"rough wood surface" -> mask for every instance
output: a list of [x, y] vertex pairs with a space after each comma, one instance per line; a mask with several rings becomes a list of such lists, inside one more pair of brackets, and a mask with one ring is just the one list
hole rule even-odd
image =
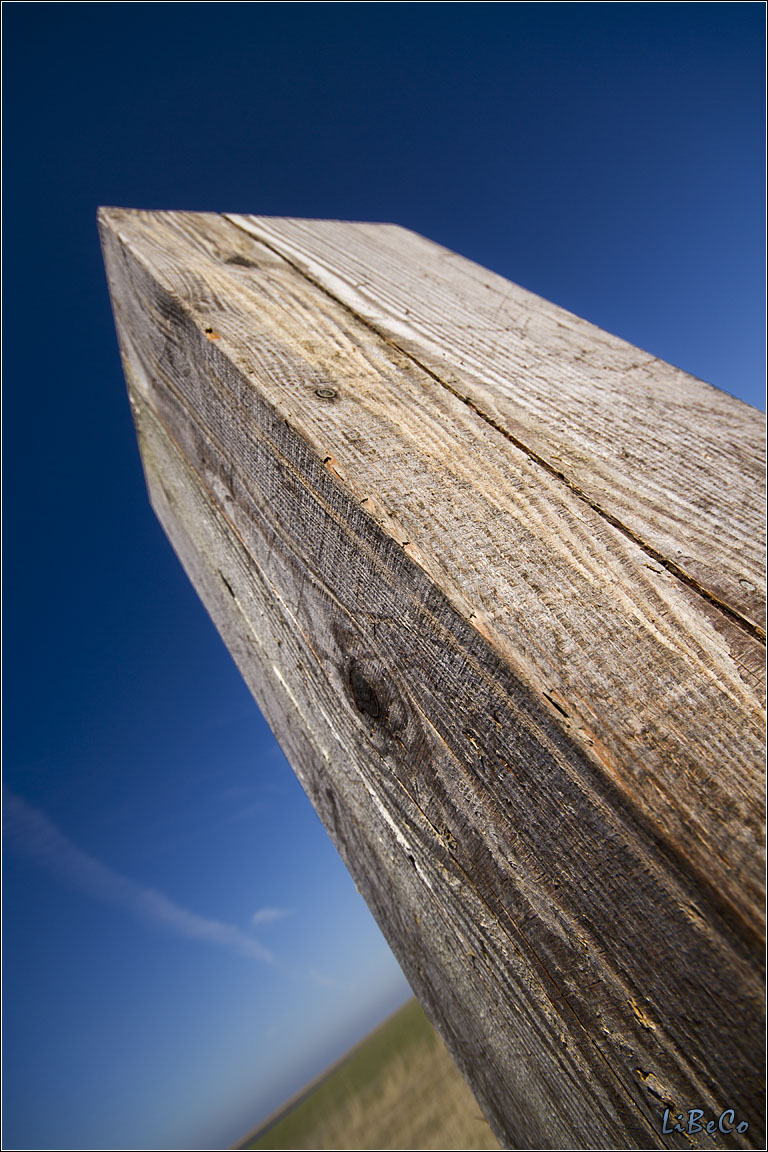
[[764, 555], [764, 430], [757, 414], [739, 401], [423, 237], [396, 226], [234, 216], [229, 219], [270, 245], [426, 367], [435, 377], [593, 504], [672, 571], [751, 624], [765, 640]]
[[[589, 398], [581, 376], [557, 442], [551, 410], [537, 422], [540, 440], [525, 442], [534, 409], [544, 409], [558, 310], [501, 281], [530, 318], [521, 400], [513, 434], [502, 366], [480, 371], [494, 349], [433, 322], [432, 280], [411, 343], [408, 286], [419, 261], [429, 272], [428, 242], [395, 229], [405, 293], [397, 304], [391, 228], [289, 221], [230, 220], [212, 215], [109, 211], [101, 211], [102, 236], [118, 332], [152, 501], [174, 546], [414, 987], [471, 1084], [502, 1142], [527, 1147], [711, 1147], [711, 1135], [661, 1134], [663, 1109], [701, 1108], [709, 1119], [731, 1106], [750, 1129], [720, 1138], [723, 1146], [759, 1147], [762, 1136], [762, 649], [752, 588], [762, 584], [751, 531], [760, 505], [749, 469], [760, 438], [756, 412], [667, 366], [658, 367], [657, 405], [641, 406], [654, 389], [648, 365], [635, 377], [633, 421], [614, 420], [608, 464], [577, 411]], [[666, 380], [711, 416], [688, 434], [679, 459], [645, 469], [636, 463], [668, 456]], [[727, 474], [701, 513], [693, 513], [683, 462], [708, 453]], [[629, 347], [562, 313], [591, 357]], [[385, 320], [373, 318], [350, 293], [355, 252]], [[566, 455], [578, 441], [585, 466], [576, 481], [545, 456], [558, 442]], [[472, 332], [474, 266], [451, 257], [466, 292], [464, 332]], [[606, 413], [615, 379], [607, 369], [596, 381], [593, 407]], [[471, 359], [472, 395], [440, 375], [458, 377]], [[637, 522], [622, 522], [635, 490]]]

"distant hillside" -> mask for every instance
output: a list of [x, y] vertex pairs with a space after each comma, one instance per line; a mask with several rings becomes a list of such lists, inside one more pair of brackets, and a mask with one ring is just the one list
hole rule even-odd
[[371, 1034], [297, 1099], [237, 1146], [243, 1149], [496, 1149], [500, 1147], [446, 1049], [417, 1002], [413, 999]]

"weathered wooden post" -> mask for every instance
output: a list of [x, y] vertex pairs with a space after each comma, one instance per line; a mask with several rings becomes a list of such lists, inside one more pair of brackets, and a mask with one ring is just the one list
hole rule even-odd
[[764, 626], [760, 415], [753, 409], [413, 233], [392, 226], [106, 209], [99, 218], [114, 311], [151, 500], [172, 543], [410, 980], [504, 1143], [538, 1148], [762, 1147], [762, 683]]

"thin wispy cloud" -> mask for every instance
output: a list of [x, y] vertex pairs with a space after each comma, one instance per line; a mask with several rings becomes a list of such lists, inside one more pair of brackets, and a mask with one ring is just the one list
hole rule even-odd
[[251, 923], [255, 926], [271, 923], [288, 917], [293, 914], [293, 909], [289, 909], [274, 907], [263, 907], [254, 912], [251, 918]]
[[123, 907], [141, 921], [156, 923], [175, 935], [219, 945], [236, 954], [273, 963], [274, 956], [257, 941], [235, 926], [199, 915], [175, 903], [159, 891], [136, 883], [84, 852], [71, 841], [42, 813], [17, 796], [6, 792], [3, 799], [4, 823], [4, 842], [6, 847], [64, 880], [73, 887], [97, 900]]

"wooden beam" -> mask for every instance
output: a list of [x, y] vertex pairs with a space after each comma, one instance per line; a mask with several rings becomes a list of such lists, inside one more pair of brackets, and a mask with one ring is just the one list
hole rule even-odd
[[409, 354], [513, 442], [572, 488], [680, 577], [765, 634], [765, 600], [759, 584], [764, 577], [765, 529], [757, 492], [763, 483], [763, 443], [759, 423], [733, 398], [471, 262], [411, 232], [395, 226], [230, 216], [231, 221], [266, 243]]
[[388, 226], [106, 209], [99, 220], [116, 322], [151, 501], [173, 545], [423, 1004], [438, 1027], [503, 1143], [527, 1147], [712, 1147], [711, 1133], [663, 1131], [700, 1108], [705, 1122], [732, 1108], [737, 1121], [717, 1139], [722, 1147], [762, 1147], [763, 721], [762, 423], [756, 411], [412, 233]]

